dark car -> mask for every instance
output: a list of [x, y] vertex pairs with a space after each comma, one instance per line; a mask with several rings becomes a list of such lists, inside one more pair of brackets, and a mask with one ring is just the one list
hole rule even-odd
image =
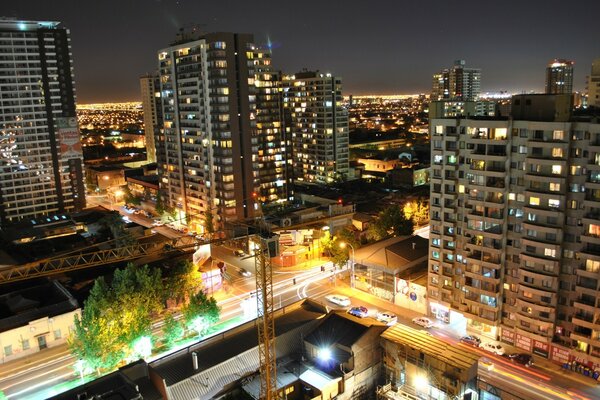
[[508, 355], [508, 358], [517, 363], [523, 365], [527, 367], [529, 367], [534, 364], [533, 357], [532, 355], [525, 353], [516, 353]]
[[476, 336], [472, 335], [468, 335], [470, 336], [465, 336], [460, 338], [460, 342], [477, 347], [481, 344], [481, 339]]
[[367, 308], [362, 306], [357, 306], [359, 307], [353, 307], [347, 312], [352, 315], [360, 318], [364, 318], [368, 316], [368, 310]]

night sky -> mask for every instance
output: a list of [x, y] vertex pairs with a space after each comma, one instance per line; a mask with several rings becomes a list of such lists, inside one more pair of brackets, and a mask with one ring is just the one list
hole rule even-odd
[[543, 91], [545, 63], [554, 58], [566, 58], [575, 61], [575, 90], [584, 90], [593, 58], [600, 58], [600, 0], [438, 1], [434, 0], [346, 1], [186, 0], [1, 0], [0, 15], [23, 19], [61, 21], [71, 32], [78, 103], [139, 100], [139, 75], [155, 70], [157, 50], [168, 46], [180, 27], [198, 25], [205, 31], [228, 31], [254, 33], [257, 45], [272, 41], [274, 66], [289, 74], [304, 68], [315, 69], [340, 75], [344, 81], [344, 94], [384, 94], [430, 92], [431, 75], [442, 68], [451, 66], [455, 59], [465, 59], [468, 66], [482, 68], [482, 91]]

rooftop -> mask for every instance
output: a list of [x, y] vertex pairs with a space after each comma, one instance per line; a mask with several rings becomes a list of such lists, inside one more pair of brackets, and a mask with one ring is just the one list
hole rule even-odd
[[333, 312], [324, 320], [324, 321], [305, 338], [306, 341], [316, 346], [321, 346], [333, 344], [338, 344], [347, 347], [351, 347], [370, 327]]

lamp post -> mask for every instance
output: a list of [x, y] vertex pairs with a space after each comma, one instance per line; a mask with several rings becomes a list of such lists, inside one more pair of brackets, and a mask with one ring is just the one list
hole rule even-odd
[[340, 244], [340, 248], [344, 249], [348, 245], [352, 251], [351, 262], [351, 277], [350, 281], [351, 285], [351, 289], [355, 287], [355, 252], [354, 248], [350, 243], [342, 242]]

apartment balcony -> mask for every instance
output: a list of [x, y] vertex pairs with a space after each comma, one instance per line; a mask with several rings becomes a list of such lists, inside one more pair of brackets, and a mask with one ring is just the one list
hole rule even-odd
[[586, 233], [580, 236], [582, 243], [588, 243], [592, 245], [600, 246], [600, 235], [596, 235], [588, 233]]
[[574, 325], [590, 329], [597, 330], [598, 330], [599, 327], [594, 323], [594, 320], [593, 315], [591, 316], [587, 314], [576, 313], [572, 318], [572, 322]]

